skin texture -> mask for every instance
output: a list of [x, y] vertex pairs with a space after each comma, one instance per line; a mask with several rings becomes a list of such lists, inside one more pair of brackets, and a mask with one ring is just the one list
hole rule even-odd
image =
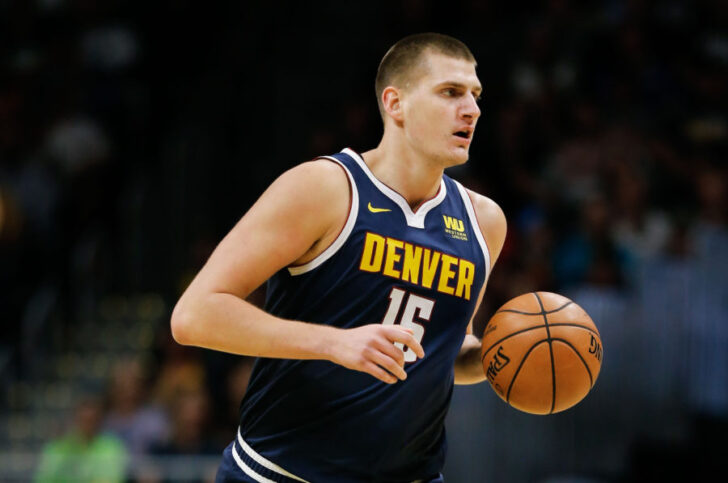
[[[296, 166], [279, 177], [220, 243], [175, 306], [171, 320], [172, 334], [179, 343], [244, 355], [279, 358], [328, 360], [353, 370], [365, 372], [387, 383], [406, 379], [403, 352], [393, 345], [399, 341], [423, 358], [425, 352], [409, 330], [396, 325], [373, 324], [351, 329], [342, 329], [299, 321], [285, 320], [266, 313], [243, 299], [280, 269], [312, 260], [331, 244], [346, 221], [350, 188], [344, 170], [330, 161], [318, 160]], [[482, 90], [473, 63], [430, 52], [421, 59], [426, 70], [404, 86], [388, 86], [381, 95], [385, 113], [385, 132], [378, 147], [362, 155], [376, 177], [401, 194], [414, 208], [436, 194], [444, 169], [467, 161], [470, 142], [453, 134], [458, 131], [472, 132], [481, 113], [476, 102]], [[506, 220], [496, 203], [481, 195], [470, 192], [480, 227], [491, 253], [491, 264], [495, 263], [505, 238]], [[458, 384], [476, 383], [485, 379], [479, 356], [480, 342], [472, 333], [472, 319], [464, 343], [455, 365], [455, 377]], [[479, 296], [479, 307], [484, 289]]]

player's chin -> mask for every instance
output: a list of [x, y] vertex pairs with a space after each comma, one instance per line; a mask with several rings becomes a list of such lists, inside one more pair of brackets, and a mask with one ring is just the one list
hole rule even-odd
[[450, 150], [450, 159], [453, 166], [461, 165], [466, 163], [469, 158], [469, 146], [465, 145], [459, 145]]

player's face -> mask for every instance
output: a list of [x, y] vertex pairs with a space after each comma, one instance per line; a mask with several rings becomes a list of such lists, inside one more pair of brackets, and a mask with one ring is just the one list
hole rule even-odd
[[413, 149], [420, 151], [423, 155], [440, 163], [445, 167], [462, 164], [468, 160], [470, 146], [476, 124], [481, 112], [477, 103], [483, 90], [475, 71], [475, 65], [471, 62], [446, 56], [441, 54], [427, 53], [424, 59], [428, 66], [425, 74], [420, 76], [406, 91], [403, 96], [404, 122], [405, 135]]

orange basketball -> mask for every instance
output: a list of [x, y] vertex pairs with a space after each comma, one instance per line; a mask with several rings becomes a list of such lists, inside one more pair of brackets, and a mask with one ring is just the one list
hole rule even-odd
[[492, 387], [501, 398], [516, 409], [533, 414], [550, 414], [562, 411], [573, 406], [583, 399], [595, 384], [600, 371], [602, 359], [602, 346], [599, 332], [588, 314], [578, 305], [562, 295], [546, 292], [532, 292], [514, 298], [502, 306], [491, 318], [484, 332], [481, 355], [485, 374]]

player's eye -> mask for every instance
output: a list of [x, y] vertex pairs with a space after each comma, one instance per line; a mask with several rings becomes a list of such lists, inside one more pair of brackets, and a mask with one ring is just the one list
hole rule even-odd
[[448, 97], [455, 97], [457, 93], [455, 89], [453, 88], [447, 88], [443, 90], [443, 94]]

